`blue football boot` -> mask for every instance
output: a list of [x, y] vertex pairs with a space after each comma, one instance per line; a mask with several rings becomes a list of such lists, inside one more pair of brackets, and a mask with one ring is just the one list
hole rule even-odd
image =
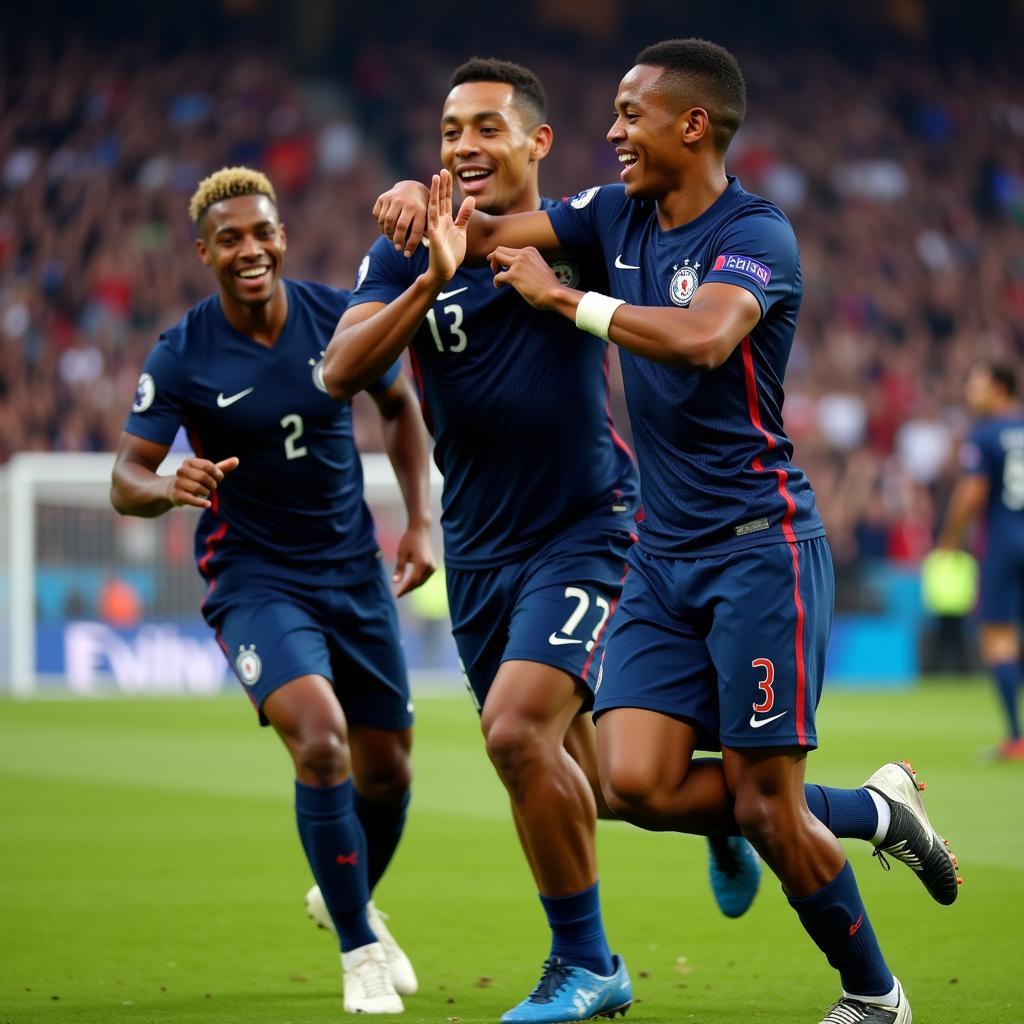
[[724, 915], [731, 918], [737, 918], [746, 912], [752, 903], [757, 892], [761, 875], [761, 863], [757, 853], [746, 839], [740, 836], [709, 839], [709, 874], [712, 891], [719, 908]]
[[613, 973], [607, 977], [596, 974], [582, 967], [565, 964], [559, 957], [552, 957], [545, 961], [540, 981], [528, 997], [501, 1017], [502, 1024], [558, 1024], [602, 1018], [612, 1018], [617, 1014], [625, 1014], [632, 1001], [632, 989], [630, 979], [623, 961], [618, 955], [612, 955]]

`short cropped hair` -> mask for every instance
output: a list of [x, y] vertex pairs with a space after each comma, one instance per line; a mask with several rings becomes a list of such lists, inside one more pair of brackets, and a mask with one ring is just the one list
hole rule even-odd
[[261, 172], [246, 167], [238, 166], [222, 168], [200, 181], [189, 203], [189, 214], [193, 222], [198, 225], [209, 207], [223, 200], [239, 196], [258, 194], [266, 196], [277, 206], [276, 193], [269, 179]]
[[645, 48], [636, 57], [637, 64], [664, 68], [662, 78], [683, 104], [704, 106], [709, 114], [716, 148], [724, 153], [743, 121], [746, 109], [746, 89], [743, 74], [734, 56], [723, 47], [703, 39], [689, 38], [665, 40]]
[[1015, 398], [1018, 392], [1018, 383], [1016, 371], [1013, 367], [1006, 363], [995, 361], [982, 361], [980, 365], [986, 369], [992, 381], [1004, 390], [1008, 397]]
[[513, 89], [513, 101], [520, 110], [528, 127], [532, 128], [546, 121], [546, 94], [540, 81], [534, 73], [527, 68], [514, 62], [492, 58], [473, 57], [454, 70], [449, 81], [449, 89], [468, 82], [497, 82], [511, 85]]

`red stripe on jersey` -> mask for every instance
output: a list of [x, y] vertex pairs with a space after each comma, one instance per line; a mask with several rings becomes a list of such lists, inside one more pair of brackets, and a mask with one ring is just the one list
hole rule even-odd
[[215, 628], [215, 637], [216, 641], [221, 648], [230, 665], [231, 660], [230, 655], [222, 634], [221, 627], [219, 626]]
[[793, 597], [797, 617], [795, 635], [795, 659], [797, 676], [796, 701], [797, 714], [796, 720], [798, 740], [801, 745], [806, 745], [805, 708], [806, 675], [804, 655], [805, 611], [800, 592], [799, 550], [795, 542], [790, 541], [789, 545], [794, 569], [794, 586]]
[[[788, 472], [781, 468], [772, 468], [776, 475], [779, 494], [787, 505], [782, 522], [782, 531], [790, 548], [794, 571], [794, 588], [793, 597], [796, 613], [795, 647], [796, 681], [796, 726], [799, 744], [806, 745], [805, 705], [806, 677], [804, 653], [805, 611], [799, 587], [800, 578], [799, 557], [793, 523], [796, 510], [796, 505], [787, 488]], [[756, 377], [749, 334], [741, 343], [749, 417], [752, 425], [764, 437], [769, 451], [777, 446], [777, 439], [764, 428], [761, 421]], [[755, 471], [763, 473], [765, 469], [760, 456], [756, 456], [751, 463]]]
[[620, 592], [610, 603], [609, 612], [597, 634], [593, 639], [593, 645], [581, 671], [581, 678], [585, 683], [596, 652], [599, 648], [601, 639], [615, 611], [621, 592], [621, 588], [624, 584], [630, 568], [628, 564], [624, 564], [624, 570], [620, 582]]
[[421, 413], [429, 433], [433, 438], [435, 431], [426, 397], [424, 377], [421, 365], [414, 348], [410, 346], [408, 350], [410, 358], [410, 364], [420, 400]]
[[216, 579], [211, 579], [209, 583], [207, 591], [200, 604], [200, 612], [202, 612], [213, 593], [216, 586]]
[[[199, 570], [204, 575], [208, 564], [216, 553], [216, 546], [226, 534], [229, 526], [225, 520], [207, 537], [205, 553], [198, 563]], [[187, 436], [195, 454], [202, 459], [206, 457], [198, 431], [193, 423], [186, 419], [184, 424]], [[211, 506], [210, 511], [212, 515], [218, 516], [220, 512], [220, 498], [219, 491], [214, 490], [210, 496]], [[204, 607], [214, 591], [216, 584], [216, 579], [211, 579], [206, 593], [200, 605], [200, 611]]]
[[[207, 537], [206, 546], [206, 551], [198, 563], [198, 567], [201, 573], [205, 575], [205, 571], [210, 561], [216, 553], [217, 544], [222, 540], [228, 531], [228, 523], [224, 521]], [[216, 492], [214, 492], [214, 511], [217, 509]]]
[[606, 393], [605, 409], [608, 427], [614, 444], [628, 455], [635, 464], [635, 457], [632, 451], [615, 429], [610, 404], [610, 382], [609, 371], [610, 361], [609, 346], [606, 345], [603, 369]]

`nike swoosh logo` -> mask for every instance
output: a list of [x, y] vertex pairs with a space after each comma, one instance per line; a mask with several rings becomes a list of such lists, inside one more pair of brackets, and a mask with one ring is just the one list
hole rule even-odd
[[788, 710], [767, 718], [759, 719], [754, 715], [751, 716], [749, 724], [751, 728], [757, 729], [784, 716], [788, 711]]
[[442, 301], [455, 296], [467, 290], [468, 286], [466, 286], [447, 292], [440, 292], [437, 296], [437, 301]]
[[618, 254], [613, 265], [618, 269], [629, 270], [639, 270], [641, 267], [625, 264], [622, 260], [621, 254]]
[[574, 644], [582, 644], [581, 640], [568, 637], [562, 637], [557, 635], [557, 633], [552, 633], [549, 637], [549, 643], [556, 646]]
[[228, 397], [224, 396], [223, 392], [219, 393], [217, 397], [217, 405], [221, 408], [225, 408], [245, 397], [254, 391], [254, 387], [251, 387]]

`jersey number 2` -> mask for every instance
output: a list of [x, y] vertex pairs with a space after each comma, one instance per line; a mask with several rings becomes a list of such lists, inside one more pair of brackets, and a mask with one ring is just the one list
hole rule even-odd
[[302, 436], [304, 429], [302, 417], [296, 414], [289, 414], [280, 419], [280, 426], [287, 431], [284, 443], [286, 458], [290, 460], [304, 457], [307, 453], [307, 448], [296, 443]]

